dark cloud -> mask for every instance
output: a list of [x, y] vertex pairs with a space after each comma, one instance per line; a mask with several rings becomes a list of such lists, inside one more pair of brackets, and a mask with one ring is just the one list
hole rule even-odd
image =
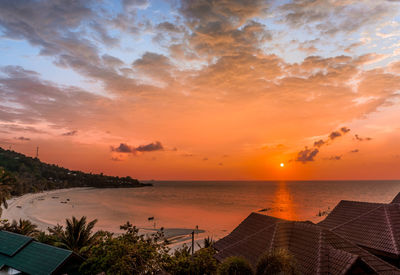
[[334, 35], [340, 33], [350, 33], [388, 17], [393, 16], [398, 8], [386, 1], [360, 1], [356, 0], [342, 1], [308, 0], [297, 0], [281, 6], [278, 8], [285, 14], [283, 22], [294, 28], [305, 28], [311, 32], [329, 35]]
[[157, 142], [148, 144], [146, 145], [141, 145], [135, 148], [136, 151], [143, 152], [147, 152], [163, 150], [164, 149], [162, 144], [158, 141]]
[[335, 131], [333, 132], [329, 135], [329, 137], [332, 141], [333, 140], [336, 138], [340, 137], [342, 135], [339, 131]]
[[355, 134], [355, 139], [358, 141], [369, 141], [373, 139], [369, 137], [361, 137], [357, 134]]
[[115, 152], [124, 153], [132, 153], [134, 150], [134, 148], [133, 148], [128, 145], [124, 143], [122, 143], [117, 147], [111, 147], [111, 150]]
[[46, 122], [51, 124], [69, 128], [70, 124], [78, 124], [87, 122], [92, 118], [94, 113], [98, 115], [106, 115], [106, 111], [95, 103], [98, 102], [108, 103], [109, 100], [101, 96], [93, 94], [72, 86], [61, 86], [51, 82], [42, 80], [36, 72], [30, 71], [18, 66], [8, 66], [0, 68], [4, 75], [0, 75], [0, 101], [8, 102], [12, 105], [18, 105], [21, 107], [6, 107], [0, 104], [0, 115], [2, 111], [8, 112], [6, 116], [0, 116], [0, 121], [14, 122], [5, 127], [19, 131], [44, 132], [41, 130], [37, 130], [32, 126], [21, 126], [18, 124], [28, 124], [33, 125], [36, 123]]
[[117, 147], [111, 147], [111, 151], [121, 153], [130, 153], [135, 154], [138, 152], [146, 152], [159, 151], [164, 149], [162, 144], [158, 141], [156, 142], [145, 145], [141, 145], [136, 147], [129, 146], [128, 144], [122, 143]]
[[30, 138], [25, 137], [21, 136], [19, 137], [15, 137], [15, 139], [22, 141], [30, 141]]
[[66, 132], [61, 134], [63, 136], [73, 136], [77, 135], [78, 131], [77, 130], [73, 130], [73, 131]]
[[316, 155], [319, 153], [319, 150], [315, 148], [316, 149], [308, 149], [306, 146], [306, 148], [298, 153], [296, 160], [297, 161], [304, 163], [310, 162], [315, 160]]
[[343, 134], [347, 133], [351, 130], [350, 129], [346, 127], [342, 127], [340, 130]]
[[335, 156], [331, 156], [331, 157], [327, 159], [329, 160], [341, 160], [342, 158], [342, 156], [340, 155], [336, 155]]
[[314, 147], [320, 147], [325, 144], [325, 140], [324, 142], [321, 138], [321, 140], [314, 142]]

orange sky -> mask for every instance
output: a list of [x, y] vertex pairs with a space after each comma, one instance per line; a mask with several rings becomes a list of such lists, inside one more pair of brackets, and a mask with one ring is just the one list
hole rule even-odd
[[147, 179], [313, 180], [318, 179], [400, 179], [400, 32], [400, 3], [389, 1], [261, 1], [209, 1], [201, 0], [181, 1], [171, 4], [164, 1], [123, 1], [111, 7], [102, 2], [78, 1], [72, 6], [45, 0], [21, 4], [6, 1], [0, 4], [0, 50], [8, 55], [0, 63], [0, 146], [33, 156], [39, 145], [41, 160], [74, 169]]

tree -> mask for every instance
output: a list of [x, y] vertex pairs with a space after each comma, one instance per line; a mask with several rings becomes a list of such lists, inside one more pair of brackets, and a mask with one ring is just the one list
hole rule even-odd
[[217, 274], [220, 275], [250, 275], [254, 273], [250, 265], [244, 258], [238, 257], [228, 257], [223, 263], [222, 262], [218, 268]]
[[71, 250], [79, 254], [85, 249], [90, 246], [97, 240], [98, 234], [92, 232], [93, 228], [97, 222], [97, 219], [87, 223], [85, 215], [79, 219], [72, 217], [72, 219], [66, 219], [66, 224], [65, 229], [59, 225], [49, 228], [50, 233], [54, 235], [56, 239], [55, 245], [64, 248]]
[[194, 253], [192, 256], [190, 247], [184, 245], [175, 251], [169, 262], [167, 262], [165, 266], [165, 270], [171, 274], [176, 275], [183, 275], [188, 274], [195, 275], [214, 274], [217, 268], [217, 262], [214, 257], [215, 251], [213, 247], [202, 248]]
[[295, 261], [291, 254], [286, 250], [280, 249], [282, 250], [276, 250], [269, 253], [264, 253], [259, 259], [256, 268], [256, 275], [284, 274], [297, 274]]
[[4, 169], [5, 168], [0, 167], [0, 215], [1, 217], [2, 210], [1, 205], [3, 205], [6, 209], [7, 207], [7, 199], [11, 196], [11, 192], [14, 185], [15, 185], [16, 181], [15, 177], [9, 172]]
[[8, 231], [20, 234], [27, 236], [36, 236], [39, 232], [38, 228], [37, 230], [37, 225], [33, 224], [31, 221], [27, 220], [19, 219], [19, 221], [13, 220], [13, 221], [9, 227], [8, 225], [8, 229], [5, 229]]
[[161, 232], [147, 236], [139, 235], [137, 228], [128, 222], [120, 228], [126, 231], [122, 235], [115, 237], [112, 235], [106, 235], [97, 243], [90, 248], [88, 259], [81, 265], [80, 272], [83, 274], [98, 274], [103, 272], [106, 274], [154, 274], [163, 270], [164, 264], [169, 261], [168, 249], [164, 241], [163, 233]]

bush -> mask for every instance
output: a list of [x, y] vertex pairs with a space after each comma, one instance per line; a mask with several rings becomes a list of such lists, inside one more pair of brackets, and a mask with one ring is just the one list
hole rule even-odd
[[195, 275], [214, 274], [217, 268], [217, 262], [214, 257], [215, 251], [212, 247], [203, 248], [195, 252], [193, 256], [191, 254], [191, 249], [185, 245], [181, 248], [176, 250], [174, 254], [171, 258], [169, 262], [164, 266], [165, 271], [171, 274], [176, 275], [184, 275], [188, 274]]
[[217, 274], [220, 275], [249, 275], [253, 274], [253, 271], [250, 265], [244, 258], [238, 257], [229, 257], [219, 266]]
[[261, 275], [282, 274], [297, 274], [295, 264], [294, 258], [290, 255], [288, 251], [284, 250], [276, 250], [272, 252], [264, 254], [259, 258], [256, 268], [256, 275]]
[[102, 241], [92, 246], [88, 252], [89, 256], [87, 260], [80, 266], [80, 274], [98, 274], [104, 272], [104, 274], [155, 274], [163, 270], [163, 265], [169, 258], [168, 249], [163, 241], [163, 232], [154, 234], [148, 237], [138, 234], [138, 229], [129, 223], [120, 227], [127, 232], [117, 237], [113, 237], [112, 233], [103, 235]]

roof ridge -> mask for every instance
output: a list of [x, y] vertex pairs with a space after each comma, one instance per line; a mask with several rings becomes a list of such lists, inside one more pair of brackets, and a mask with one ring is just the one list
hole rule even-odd
[[368, 211], [358, 216], [357, 216], [354, 218], [347, 221], [332, 228], [330, 229], [333, 230], [334, 230], [342, 226], [352, 222], [360, 218], [365, 216], [374, 211], [384, 206], [384, 204], [380, 204], [379, 206]]
[[347, 200], [342, 200], [338, 203], [343, 202], [353, 202], [365, 204], [377, 204], [381, 205], [386, 203], [376, 202], [369, 202], [363, 201]]
[[272, 236], [270, 246], [268, 250], [268, 252], [272, 252], [273, 250], [273, 246], [275, 241], [277, 229], [277, 225], [275, 222], [274, 226], [275, 226]]
[[399, 255], [399, 250], [398, 245], [395, 238], [394, 237], [394, 228], [392, 224], [392, 221], [388, 212], [388, 206], [385, 206], [384, 209], [385, 217], [389, 226], [390, 236], [392, 240], [393, 245], [397, 255], [398, 253]]
[[[321, 260], [322, 254], [321, 252], [322, 248], [322, 238], [323, 238], [322, 234], [322, 230], [319, 230], [318, 245], [318, 249], [317, 266], [317, 274], [320, 274], [321, 272], [321, 268], [322, 258]], [[329, 254], [328, 256], [328, 265], [329, 263]]]
[[[248, 235], [240, 240], [231, 244], [231, 245], [225, 247], [224, 249], [220, 250], [220, 252], [221, 252], [237, 244], [246, 240], [255, 235], [260, 233], [265, 230], [271, 228], [271, 227], [277, 225], [275, 224], [280, 223], [278, 222], [276, 223], [275, 223], [271, 225], [264, 227], [260, 230], [257, 231], [249, 235]], [[275, 231], [274, 232], [275, 234]]]
[[[326, 229], [327, 231], [328, 232], [346, 243], [346, 242], [350, 244], [355, 248], [362, 251], [366, 253], [368, 257], [375, 258], [373, 259], [397, 271], [400, 270], [400, 269], [386, 261], [385, 261], [377, 256], [369, 252], [365, 249], [359, 246], [355, 243], [352, 241], [333, 231], [329, 229]], [[340, 248], [337, 250], [341, 250], [345, 252], [356, 256], [369, 265], [374, 271], [378, 273], [376, 269], [375, 265], [370, 265], [370, 263], [368, 263], [368, 258], [366, 262], [365, 259], [364, 261], [365, 255], [357, 254], [350, 252], [343, 248]]]

